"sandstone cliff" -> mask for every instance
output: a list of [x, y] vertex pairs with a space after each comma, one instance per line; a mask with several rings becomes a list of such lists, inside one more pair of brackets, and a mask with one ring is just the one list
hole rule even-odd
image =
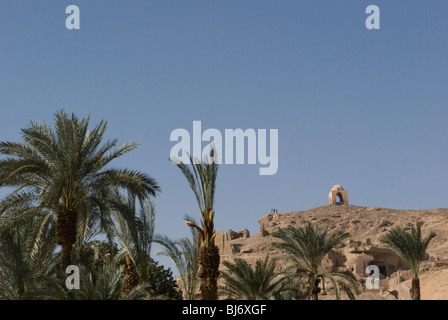
[[[247, 230], [237, 232], [230, 230], [226, 233], [217, 231], [216, 241], [221, 253], [221, 260], [231, 260], [236, 257], [243, 258], [252, 264], [259, 258], [263, 258], [267, 254], [276, 255], [281, 253], [272, 247], [272, 241], [279, 241], [271, 235], [280, 229], [290, 225], [303, 227], [309, 222], [315, 223], [322, 227], [327, 225], [330, 231], [342, 230], [350, 233], [351, 237], [341, 246], [332, 251], [324, 260], [323, 267], [330, 271], [338, 269], [346, 269], [351, 270], [362, 284], [368, 275], [364, 273], [367, 266], [371, 264], [377, 265], [380, 269], [381, 275], [381, 290], [364, 289], [358, 299], [409, 299], [409, 291], [411, 274], [406, 265], [397, 255], [379, 242], [379, 238], [390, 229], [397, 226], [407, 228], [417, 222], [422, 222], [422, 230], [423, 236], [431, 230], [436, 231], [436, 236], [432, 241], [427, 251], [426, 261], [422, 263], [420, 275], [421, 283], [422, 299], [448, 299], [448, 209], [414, 210], [401, 210], [381, 208], [340, 205], [334, 206], [326, 205], [304, 211], [281, 213], [270, 213], [259, 219], [260, 229], [259, 233], [251, 237]], [[330, 294], [321, 298], [330, 299], [335, 298]]]

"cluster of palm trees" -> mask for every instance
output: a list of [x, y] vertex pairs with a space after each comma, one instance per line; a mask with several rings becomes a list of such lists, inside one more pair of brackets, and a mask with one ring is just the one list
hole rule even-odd
[[[0, 186], [10, 192], [0, 202], [0, 299], [40, 298], [45, 299], [119, 299], [159, 297], [180, 298], [170, 271], [165, 269], [149, 256], [154, 235], [154, 206], [150, 199], [161, 191], [155, 179], [139, 171], [109, 167], [112, 161], [138, 147], [136, 141], [118, 145], [118, 140], [103, 141], [107, 123], [102, 121], [90, 131], [88, 118], [80, 119], [73, 114], [69, 116], [62, 109], [54, 115], [54, 128], [43, 121], [31, 123], [29, 127], [21, 130], [23, 142], [0, 142]], [[66, 276], [65, 269], [74, 263], [79, 267], [82, 286], [79, 290], [66, 290], [63, 280]], [[106, 239], [102, 241], [95, 240], [99, 235]]]
[[[137, 148], [137, 142], [130, 142], [119, 145], [116, 139], [103, 143], [107, 123], [103, 121], [89, 131], [89, 117], [80, 119], [61, 110], [54, 115], [54, 129], [45, 122], [32, 122], [28, 128], [22, 130], [23, 142], [0, 142], [0, 188], [8, 188], [9, 194], [0, 201], [0, 299], [196, 299], [198, 291], [205, 300], [217, 300], [221, 292], [223, 297], [241, 299], [318, 299], [320, 294], [326, 294], [326, 285], [330, 284], [338, 300], [344, 292], [351, 300], [360, 292], [359, 283], [350, 271], [326, 272], [321, 266], [325, 256], [349, 237], [348, 233], [337, 231], [331, 234], [326, 229], [310, 223], [302, 228], [287, 227], [274, 235], [278, 240], [273, 245], [284, 253], [280, 256], [265, 257], [256, 261], [253, 267], [241, 258], [223, 262], [225, 269], [220, 273], [220, 253], [215, 243], [214, 204], [218, 166], [214, 161], [216, 149], [210, 148], [210, 156], [201, 161], [190, 158], [190, 164], [173, 161], [185, 177], [197, 200], [200, 216], [199, 225], [191, 216], [186, 216], [186, 225], [191, 229], [191, 237], [175, 240], [154, 233], [155, 209], [152, 199], [161, 191], [155, 179], [139, 171], [109, 167], [111, 161]], [[419, 267], [434, 233], [422, 239], [421, 225], [417, 223], [409, 232], [397, 227], [380, 239], [384, 244], [397, 252], [408, 265], [413, 273], [411, 295], [413, 299], [420, 299]], [[159, 253], [171, 257], [179, 272], [183, 296], [170, 272], [150, 257], [153, 242], [163, 245], [164, 250]], [[79, 267], [81, 288], [68, 290], [64, 285], [66, 267], [74, 264]], [[285, 259], [286, 263], [282, 270], [277, 269], [279, 259]], [[223, 279], [224, 286], [218, 286], [218, 278]], [[97, 240], [100, 235], [106, 240]]]

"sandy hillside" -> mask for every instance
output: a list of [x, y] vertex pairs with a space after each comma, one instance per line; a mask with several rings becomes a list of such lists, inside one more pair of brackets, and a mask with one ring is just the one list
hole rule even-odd
[[[328, 225], [329, 230], [341, 230], [350, 233], [351, 237], [340, 247], [336, 249], [334, 254], [325, 259], [325, 267], [329, 270], [337, 268], [345, 268], [355, 272], [360, 279], [364, 277], [365, 266], [372, 262], [384, 264], [385, 276], [382, 276], [381, 285], [382, 289], [375, 291], [364, 291], [358, 299], [409, 299], [410, 274], [405, 264], [394, 253], [390, 252], [379, 242], [379, 237], [396, 226], [407, 228], [417, 222], [422, 222], [422, 232], [424, 236], [431, 230], [436, 231], [436, 237], [432, 241], [427, 251], [428, 255], [426, 261], [422, 263], [420, 275], [422, 299], [448, 299], [448, 209], [412, 210], [403, 210], [382, 208], [341, 205], [333, 206], [326, 205], [309, 210], [283, 213], [270, 213], [259, 219], [260, 229], [258, 234], [250, 236], [247, 230], [237, 232], [230, 230], [226, 232], [217, 232], [216, 243], [220, 249], [221, 255], [221, 260], [231, 260], [236, 257], [243, 258], [252, 263], [268, 254], [273, 255], [281, 253], [272, 247], [272, 242], [278, 240], [271, 235], [280, 229], [291, 225], [304, 227], [308, 222], [316, 223], [321, 227]], [[327, 298], [332, 298], [330, 293]]]

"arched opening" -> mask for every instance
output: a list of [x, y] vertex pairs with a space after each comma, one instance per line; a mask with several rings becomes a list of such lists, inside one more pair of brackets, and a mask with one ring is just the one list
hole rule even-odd
[[347, 205], [349, 204], [347, 191], [341, 186], [339, 185], [334, 185], [329, 194], [329, 205]]
[[342, 195], [339, 191], [336, 196], [337, 196], [336, 203], [338, 205], [342, 205], [344, 204], [344, 200]]

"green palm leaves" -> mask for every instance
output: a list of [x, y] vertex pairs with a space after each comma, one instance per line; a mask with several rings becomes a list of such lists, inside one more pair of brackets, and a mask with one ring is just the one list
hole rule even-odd
[[228, 269], [222, 272], [221, 276], [225, 282], [225, 286], [222, 287], [223, 292], [228, 294], [232, 297], [240, 299], [255, 300], [269, 300], [282, 298], [282, 292], [287, 291], [289, 284], [289, 279], [280, 272], [275, 271], [276, 263], [276, 259], [270, 259], [268, 255], [263, 259], [257, 260], [253, 269], [244, 259], [236, 258], [233, 263], [226, 261], [222, 262]]
[[[19, 227], [8, 230], [2, 230], [0, 234], [0, 300], [29, 299], [51, 299], [64, 295], [63, 285], [62, 282], [55, 278], [51, 271], [57, 263], [52, 253], [55, 245], [48, 233], [37, 235], [33, 234], [33, 223], [36, 221], [27, 221], [29, 222]], [[36, 251], [33, 247], [36, 243], [36, 235], [39, 239], [37, 242], [42, 243]]]
[[200, 235], [201, 241], [201, 246], [198, 259], [201, 266], [199, 276], [201, 279], [201, 290], [202, 298], [206, 300], [216, 300], [218, 291], [217, 282], [219, 275], [220, 256], [218, 247], [214, 243], [215, 234], [214, 223], [214, 200], [218, 167], [219, 165], [209, 159], [215, 159], [215, 150], [213, 145], [210, 152], [210, 157], [205, 157], [204, 161], [194, 160], [189, 156], [191, 168], [178, 160], [176, 164], [180, 169], [187, 180], [196, 198], [200, 211], [201, 221], [200, 219], [201, 227], [191, 221], [186, 222], [187, 226], [195, 228]]
[[418, 278], [419, 267], [424, 258], [428, 246], [430, 242], [436, 235], [432, 230], [426, 237], [422, 239], [421, 227], [421, 223], [417, 223], [416, 226], [412, 225], [410, 232], [406, 232], [403, 228], [397, 227], [391, 230], [385, 235], [381, 237], [380, 241], [396, 252], [408, 265], [414, 276], [412, 281], [411, 294], [412, 299], [416, 300], [420, 300], [420, 282]]
[[[201, 244], [201, 240], [199, 234], [196, 229], [191, 228], [191, 238], [186, 237], [179, 240], [174, 241], [163, 235], [156, 236], [155, 241], [163, 246], [164, 248], [159, 254], [170, 257], [175, 264], [180, 274], [183, 288], [185, 293], [185, 298], [188, 300], [194, 300], [200, 283], [199, 274], [199, 252]], [[193, 218], [186, 216], [186, 221], [194, 221]]]
[[211, 158], [206, 157], [202, 163], [196, 159], [195, 162], [190, 155], [191, 168], [185, 164], [181, 162], [176, 165], [180, 168], [196, 198], [200, 211], [201, 221], [200, 219], [201, 227], [191, 221], [186, 222], [187, 226], [196, 228], [199, 233], [204, 244], [213, 243], [215, 237], [214, 220], [214, 211], [213, 209], [216, 184], [216, 180], [218, 172], [218, 166], [214, 161], [210, 161], [210, 159], [214, 159], [215, 148], [211, 148], [210, 157]]
[[422, 240], [421, 223], [417, 223], [416, 226], [412, 225], [410, 232], [406, 232], [403, 228], [397, 227], [391, 230], [379, 240], [390, 248], [399, 254], [408, 265], [414, 275], [418, 273], [420, 263], [424, 258], [428, 246], [430, 242], [436, 235], [434, 232], [431, 232]]
[[296, 272], [294, 276], [298, 280], [307, 284], [308, 290], [308, 295], [314, 300], [318, 300], [318, 294], [321, 292], [320, 283], [325, 293], [325, 283], [327, 280], [333, 284], [336, 296], [339, 300], [341, 292], [345, 292], [351, 300], [354, 298], [353, 289], [355, 293], [359, 293], [357, 281], [355, 277], [349, 272], [328, 272], [322, 271], [320, 267], [323, 259], [333, 248], [340, 244], [349, 237], [349, 233], [339, 232], [328, 234], [327, 228], [322, 229], [309, 223], [303, 228], [299, 228], [289, 227], [281, 230], [277, 233], [273, 235], [283, 241], [277, 242], [273, 245], [284, 252], [284, 257], [291, 262], [284, 269], [295, 268]]
[[0, 155], [6, 156], [0, 160], [0, 187], [13, 187], [13, 191], [0, 202], [1, 225], [17, 225], [44, 210], [49, 210], [56, 215], [56, 234], [57, 242], [61, 247], [61, 267], [65, 267], [71, 263], [71, 254], [72, 246], [76, 242], [78, 217], [84, 209], [93, 212], [93, 208], [100, 212], [99, 216], [104, 222], [110, 209], [111, 189], [126, 189], [141, 199], [156, 194], [160, 189], [155, 180], [144, 173], [132, 170], [111, 168], [108, 166], [111, 161], [137, 148], [139, 144], [131, 142], [118, 146], [118, 141], [115, 139], [102, 144], [107, 126], [106, 122], [102, 121], [89, 131], [89, 117], [80, 120], [74, 115], [69, 116], [62, 110], [54, 115], [54, 129], [44, 122], [31, 122], [31, 126], [22, 130], [23, 142], [0, 142]]

